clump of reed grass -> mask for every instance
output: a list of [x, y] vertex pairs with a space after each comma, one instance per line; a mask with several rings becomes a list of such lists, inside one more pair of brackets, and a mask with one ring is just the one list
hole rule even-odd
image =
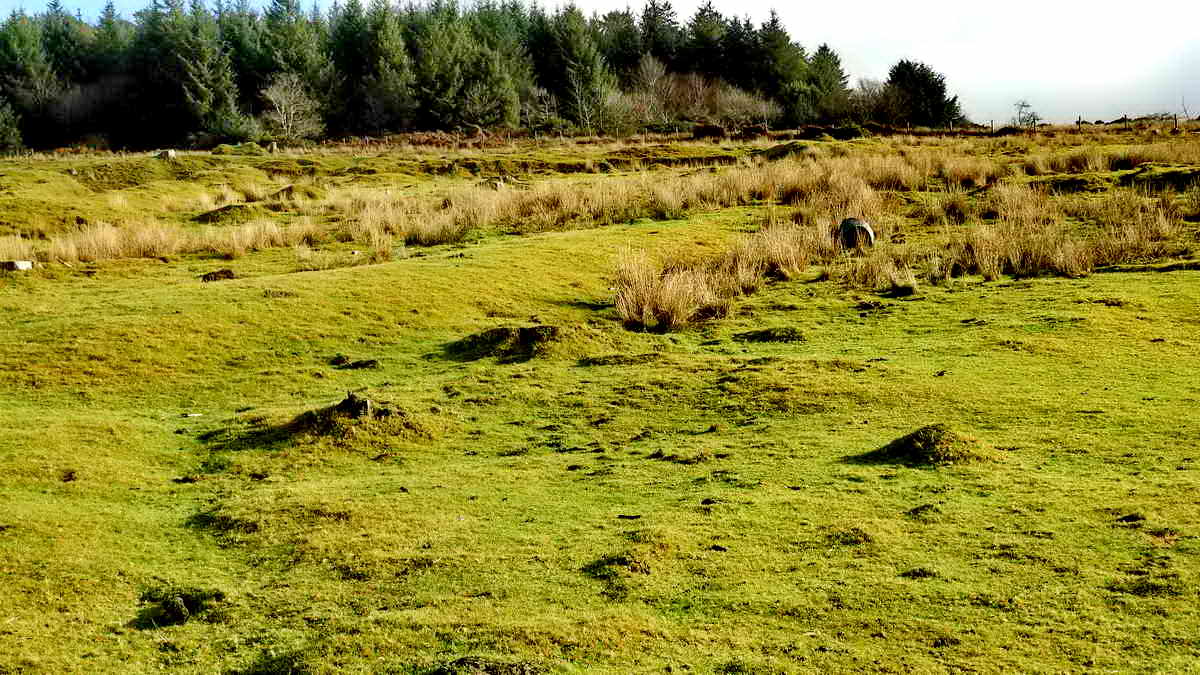
[[951, 188], [944, 192], [929, 193], [917, 209], [916, 215], [922, 218], [926, 225], [961, 225], [974, 218], [978, 217], [978, 209], [969, 199], [966, 193], [958, 188]]
[[101, 223], [57, 236], [51, 242], [45, 255], [48, 260], [62, 262], [93, 262], [121, 258], [158, 258], [174, 255], [185, 249], [186, 238], [180, 228], [160, 223], [140, 223], [119, 227]]
[[644, 329], [666, 331], [677, 330], [694, 321], [725, 316], [730, 310], [737, 283], [710, 261], [663, 261], [653, 259], [647, 252], [628, 250], [619, 255], [615, 274], [616, 294], [616, 309], [627, 326]]
[[36, 257], [35, 249], [32, 243], [28, 239], [14, 235], [0, 236], [0, 260], [34, 260]]
[[1004, 168], [993, 160], [984, 158], [943, 154], [937, 157], [936, 175], [943, 180], [948, 190], [970, 189], [993, 184], [999, 181], [1004, 174]]

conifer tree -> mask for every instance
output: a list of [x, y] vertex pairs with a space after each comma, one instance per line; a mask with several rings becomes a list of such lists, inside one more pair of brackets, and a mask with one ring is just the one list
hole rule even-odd
[[509, 74], [503, 67], [499, 53], [476, 41], [466, 22], [454, 12], [440, 8], [421, 17], [416, 32], [414, 52], [419, 56], [414, 65], [417, 98], [420, 102], [418, 123], [427, 128], [461, 129], [512, 125], [517, 122], [519, 110], [519, 96]]
[[474, 5], [469, 17], [475, 37], [487, 47], [498, 54], [500, 64], [523, 104], [533, 98], [536, 84], [535, 66], [530, 56], [528, 41], [532, 24], [532, 10], [519, 0], [481, 0]]
[[13, 12], [0, 29], [0, 93], [14, 103], [20, 111], [35, 114], [45, 108], [61, 89], [60, 82], [44, 49], [41, 26], [34, 20], [23, 13]]
[[722, 79], [739, 88], [749, 91], [755, 91], [760, 88], [759, 69], [755, 66], [761, 56], [758, 41], [758, 33], [749, 18], [739, 19], [733, 18], [728, 23], [721, 40], [721, 50], [723, 57]]
[[14, 152], [19, 150], [23, 147], [19, 118], [7, 101], [0, 97], [0, 152]]
[[192, 0], [190, 19], [190, 30], [177, 56], [181, 59], [185, 76], [183, 83], [184, 94], [194, 117], [193, 130], [199, 130], [216, 136], [218, 140], [244, 141], [257, 136], [257, 130], [248, 118], [241, 113], [238, 105], [239, 97], [230, 58], [219, 37], [217, 22], [204, 6], [202, 0]]
[[415, 108], [412, 87], [414, 79], [412, 64], [403, 35], [403, 27], [398, 16], [391, 10], [386, 0], [374, 0], [368, 18], [368, 27], [370, 43], [370, 71], [364, 80], [364, 106], [361, 118], [366, 129], [372, 131], [401, 128], [409, 125]]
[[896, 117], [894, 123], [918, 126], [939, 127], [959, 122], [962, 118], [957, 96], [947, 97], [945, 78], [926, 64], [902, 59], [890, 69], [886, 87], [895, 99]]
[[813, 107], [815, 117], [824, 122], [835, 122], [845, 118], [849, 113], [849, 98], [848, 77], [842, 68], [839, 55], [827, 44], [822, 44], [813, 55], [809, 64], [809, 79], [814, 98]]
[[187, 97], [185, 85], [188, 81], [189, 46], [193, 41], [193, 20], [184, 7], [183, 0], [152, 0], [150, 7], [138, 13], [136, 33], [131, 48], [130, 72], [137, 82], [129, 118], [124, 121], [122, 135], [127, 134], [130, 142], [140, 145], [176, 144], [198, 127], [195, 111]]
[[678, 23], [675, 11], [669, 0], [647, 0], [642, 11], [640, 25], [643, 49], [664, 63], [670, 68], [674, 68], [682, 40], [682, 33]]
[[723, 42], [728, 24], [725, 19], [714, 7], [710, 0], [699, 7], [688, 23], [682, 57], [679, 70], [699, 73], [711, 78], [718, 78], [722, 76], [726, 67], [723, 49]]
[[79, 83], [89, 79], [88, 64], [85, 58], [89, 48], [90, 31], [85, 32], [83, 23], [65, 10], [60, 0], [50, 0], [43, 18], [42, 40], [48, 58], [54, 71], [64, 82]]
[[758, 30], [757, 43], [760, 57], [752, 62], [760, 65], [757, 90], [779, 103], [783, 108], [785, 122], [791, 125], [803, 123], [811, 118], [811, 87], [808, 81], [808, 65], [805, 50], [799, 45], [793, 42], [777, 13], [772, 9], [768, 20]]
[[272, 62], [266, 46], [263, 22], [248, 0], [238, 0], [232, 5], [225, 4], [223, 0], [218, 0], [216, 7], [216, 17], [220, 39], [229, 58], [235, 81], [241, 96], [239, 103], [243, 109], [255, 114], [261, 110], [261, 99], [255, 94], [267, 85], [272, 67]]
[[565, 87], [562, 93], [568, 117], [587, 129], [594, 130], [601, 122], [600, 118], [606, 96], [616, 89], [616, 80], [608, 69], [598, 46], [592, 38], [587, 23], [578, 7], [568, 6], [555, 17], [555, 42], [563, 70], [562, 75]]
[[112, 1], [108, 0], [100, 15], [95, 31], [95, 36], [92, 42], [91, 69], [97, 78], [121, 73], [126, 69], [133, 35], [132, 26], [120, 18]]
[[642, 44], [642, 36], [635, 17], [630, 10], [610, 11], [592, 23], [597, 43], [607, 63], [614, 74], [624, 82], [628, 83], [638, 65], [644, 51]]
[[323, 35], [325, 28], [322, 22], [305, 14], [299, 0], [272, 0], [264, 13], [264, 46], [272, 73], [290, 72], [298, 74], [311, 89], [324, 90], [330, 83], [332, 68], [325, 46]]
[[43, 48], [41, 24], [23, 13], [14, 12], [0, 28], [0, 98], [10, 102], [16, 117], [21, 123], [21, 133], [24, 140], [34, 146], [52, 144], [54, 136], [54, 124], [49, 112], [52, 104], [64, 89]]
[[330, 13], [329, 26], [329, 53], [334, 76], [332, 84], [333, 96], [328, 104], [330, 124], [338, 131], [346, 133], [360, 125], [362, 112], [365, 108], [365, 82], [369, 75], [370, 49], [370, 39], [366, 16], [360, 0], [349, 0], [343, 5], [335, 5]]

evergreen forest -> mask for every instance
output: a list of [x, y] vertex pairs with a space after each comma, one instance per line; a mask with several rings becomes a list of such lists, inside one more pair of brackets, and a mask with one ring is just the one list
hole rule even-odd
[[211, 147], [217, 143], [270, 140], [289, 142], [423, 130], [475, 133], [496, 129], [533, 133], [625, 135], [645, 131], [677, 131], [698, 123], [734, 128], [867, 123], [940, 128], [963, 121], [957, 98], [948, 94], [945, 77], [926, 64], [902, 59], [890, 68], [886, 81], [861, 80], [852, 88], [837, 52], [825, 43], [810, 51], [793, 39], [775, 11], [761, 25], [720, 12], [710, 1], [689, 17], [679, 17], [668, 0], [649, 0], [640, 8], [587, 16], [573, 4], [552, 11], [512, 0], [483, 0], [467, 5], [441, 0], [399, 6], [387, 0], [348, 0], [326, 9], [303, 7], [299, 0], [272, 0], [260, 7], [248, 1], [156, 0], [132, 17], [122, 17], [110, 2], [93, 24], [55, 0], [40, 13], [12, 12], [0, 25], [0, 151], [80, 145], [98, 148], [133, 149], [169, 146]]

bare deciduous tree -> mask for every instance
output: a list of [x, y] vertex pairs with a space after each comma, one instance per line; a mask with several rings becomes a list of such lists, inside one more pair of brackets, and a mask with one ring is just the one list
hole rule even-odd
[[281, 140], [291, 141], [317, 137], [324, 131], [318, 102], [308, 93], [302, 79], [296, 73], [285, 73], [275, 78], [269, 86], [262, 90], [261, 94], [268, 104], [268, 109], [264, 114], [266, 124]]
[[1034, 127], [1042, 120], [1039, 114], [1032, 110], [1032, 106], [1026, 99], [1022, 99], [1013, 104], [1016, 114], [1013, 120], [1013, 125], [1021, 127]]

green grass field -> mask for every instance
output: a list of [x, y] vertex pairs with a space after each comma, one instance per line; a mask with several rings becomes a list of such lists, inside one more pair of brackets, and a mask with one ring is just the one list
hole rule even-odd
[[[774, 207], [764, 202], [690, 210], [681, 218], [635, 220], [516, 236], [483, 226], [453, 245], [394, 247], [383, 263], [358, 264], [353, 240], [314, 243], [333, 262], [308, 272], [291, 247], [266, 248], [225, 260], [210, 252], [83, 261], [0, 278], [0, 672], [471, 673], [598, 672], [1200, 672], [1200, 379], [1200, 272], [1195, 264], [1200, 196], [1172, 184], [1146, 197], [1165, 201], [1177, 223], [1170, 253], [1077, 277], [957, 277], [901, 297], [827, 278], [820, 266], [737, 299], [730, 314], [666, 333], [629, 330], [614, 307], [613, 269], [629, 248], [696, 254], [720, 250], [760, 225]], [[234, 175], [266, 183], [265, 162], [298, 164], [303, 159], [182, 157], [201, 169], [106, 184], [76, 179], [103, 162], [114, 176], [148, 160], [130, 158], [5, 160], [0, 210], [9, 232], [51, 236], [72, 229], [53, 204], [66, 198], [85, 222], [116, 222], [123, 215], [195, 230], [196, 201]], [[426, 171], [412, 158], [330, 156], [312, 179], [328, 190], [393, 188], [415, 201], [478, 182], [487, 170]], [[1007, 167], [1038, 153], [1072, 152], [1053, 141], [868, 141], [814, 143], [831, 157], [931, 152], [994, 162], [1008, 182], [1041, 179]], [[658, 182], [696, 169], [662, 163], [567, 176], [549, 165], [572, 160], [570, 148], [528, 148], [523, 181], [599, 184], [636, 174]], [[923, 220], [924, 204], [948, 188], [937, 181], [917, 189], [878, 189], [888, 230], [916, 246], [955, 226]], [[979, 457], [940, 464], [894, 453], [893, 441], [934, 423], [944, 425]], [[1143, 148], [1177, 144], [1175, 162], [1152, 158], [1156, 172], [1188, 172], [1196, 140], [1161, 139]], [[756, 147], [678, 145], [664, 157], [752, 157]], [[353, 418], [329, 411], [351, 392], [370, 399], [377, 414]], [[1145, 139], [1112, 137], [1089, 146], [1118, 152]], [[228, 267], [237, 278], [204, 284], [199, 276]], [[1110, 190], [1138, 168], [1109, 167]], [[285, 210], [266, 215], [286, 225], [302, 216]], [[1056, 199], [1103, 199], [1084, 191]], [[1063, 227], [1088, 229], [1069, 214]], [[983, 204], [987, 187], [965, 198]]]

